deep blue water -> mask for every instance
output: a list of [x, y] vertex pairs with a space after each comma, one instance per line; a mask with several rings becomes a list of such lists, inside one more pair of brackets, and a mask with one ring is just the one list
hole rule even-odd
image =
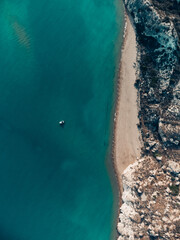
[[[105, 162], [109, 144], [111, 112], [113, 104], [113, 92], [115, 75], [122, 38], [123, 18], [121, 2], [113, 0], [0, 0], [0, 7], [0, 240], [109, 240], [113, 229], [113, 195], [110, 180]], [[58, 123], [63, 118], [66, 122], [64, 128], [59, 127]]]

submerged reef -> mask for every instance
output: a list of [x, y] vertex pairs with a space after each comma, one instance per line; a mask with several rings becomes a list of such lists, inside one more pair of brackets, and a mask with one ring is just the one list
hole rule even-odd
[[173, 0], [124, 0], [126, 9], [134, 25], [136, 31], [137, 47], [138, 54], [137, 61], [137, 78], [135, 86], [138, 90], [140, 102], [139, 120], [140, 120], [139, 128], [141, 132], [143, 142], [142, 151], [142, 158], [131, 165], [123, 172], [123, 192], [122, 197], [123, 203], [120, 209], [118, 228], [119, 236], [118, 240], [129, 239], [140, 239], [144, 240], [153, 239], [163, 239], [167, 240], [180, 239], [180, 197], [179, 193], [180, 177], [180, 80], [180, 2]]

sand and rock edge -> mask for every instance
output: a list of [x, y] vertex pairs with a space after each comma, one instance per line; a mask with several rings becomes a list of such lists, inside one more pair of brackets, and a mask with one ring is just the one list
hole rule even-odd
[[[122, 204], [120, 208], [119, 221], [117, 227], [119, 234], [118, 240], [135, 239], [168, 239], [166, 240], [180, 239], [180, 198], [179, 194], [180, 176], [180, 93], [179, 38], [180, 34], [179, 30], [180, 22], [178, 15], [179, 9], [179, 2], [166, 0], [166, 9], [163, 2], [154, 0], [125, 0], [125, 6], [133, 20], [136, 31], [137, 48], [136, 79], [135, 85], [138, 91], [139, 100], [139, 123], [136, 121], [130, 122], [127, 119], [136, 115], [131, 114], [125, 117], [124, 125], [120, 127], [121, 131], [115, 133], [115, 135], [120, 134], [123, 145], [120, 144], [115, 136], [115, 163], [119, 181], [123, 188], [122, 197]], [[127, 136], [128, 127], [136, 129], [135, 122], [138, 126], [140, 130], [142, 138], [141, 153], [141, 158], [139, 158], [136, 144], [133, 144], [134, 135], [129, 134], [127, 138], [122, 135]], [[119, 112], [116, 116], [116, 129], [118, 129], [120, 122], [117, 115], [123, 115], [123, 111], [118, 107]], [[124, 70], [129, 73], [127, 66], [132, 66], [132, 62], [125, 62]], [[121, 97], [121, 87], [120, 89], [119, 106], [122, 106]], [[126, 146], [128, 140], [131, 142], [129, 150]], [[127, 152], [126, 156], [122, 154], [124, 148]], [[121, 65], [123, 61], [123, 54], [122, 52]], [[121, 78], [121, 85], [122, 87], [123, 78]], [[127, 80], [127, 74], [123, 81]], [[121, 76], [123, 75], [121, 66]], [[128, 91], [126, 95], [132, 93]], [[128, 130], [130, 134], [133, 130]], [[126, 31], [128, 35], [128, 27]]]

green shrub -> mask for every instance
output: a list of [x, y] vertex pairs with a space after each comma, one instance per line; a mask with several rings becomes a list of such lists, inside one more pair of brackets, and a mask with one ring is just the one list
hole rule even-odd
[[157, 77], [153, 77], [152, 79], [151, 77], [151, 81], [150, 86], [154, 88], [155, 87], [156, 87], [158, 80], [158, 78]]
[[177, 196], [179, 193], [179, 185], [173, 185], [168, 187], [170, 188], [170, 189], [172, 193], [172, 195]]

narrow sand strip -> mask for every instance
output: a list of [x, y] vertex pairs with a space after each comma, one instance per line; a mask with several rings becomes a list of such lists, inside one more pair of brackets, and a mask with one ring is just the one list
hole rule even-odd
[[115, 137], [114, 161], [121, 192], [122, 192], [121, 179], [122, 173], [128, 165], [134, 162], [138, 156], [140, 158], [140, 135], [139, 131], [137, 127], [137, 123], [139, 122], [138, 118], [137, 95], [137, 91], [134, 85], [136, 78], [136, 71], [133, 66], [136, 61], [136, 53], [137, 55], [136, 46], [136, 42], [135, 33], [131, 23], [128, 17], [126, 17], [126, 24], [125, 37], [122, 52], [120, 67], [120, 78], [119, 82], [120, 86], [119, 95], [116, 110]]

